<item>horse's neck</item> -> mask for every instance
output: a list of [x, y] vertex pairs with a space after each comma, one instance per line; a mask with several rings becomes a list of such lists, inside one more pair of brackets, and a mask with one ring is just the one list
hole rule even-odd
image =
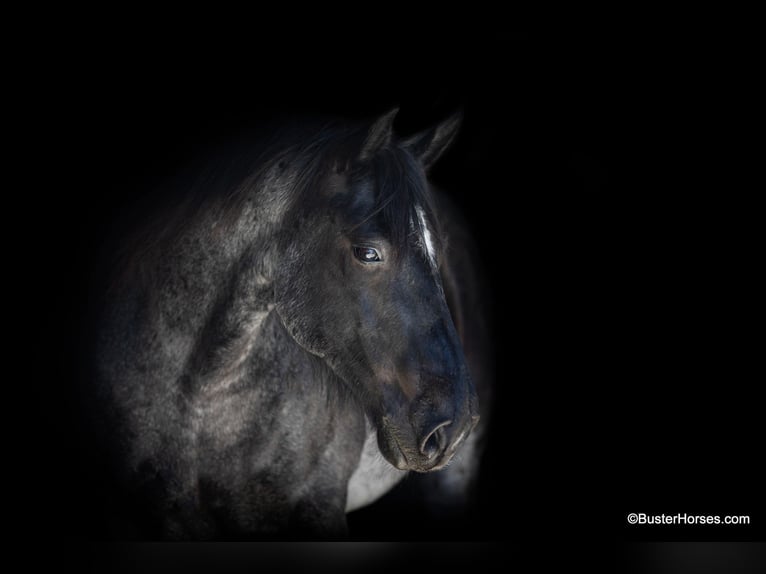
[[162, 290], [163, 317], [185, 317], [185, 321], [179, 322], [189, 340], [185, 374], [200, 389], [226, 385], [237, 378], [265, 319], [273, 308], [273, 246], [277, 226], [257, 220], [262, 207], [255, 202], [247, 202], [238, 215], [224, 224], [214, 210], [202, 218], [182, 239], [176, 247], [179, 264], [172, 268]]

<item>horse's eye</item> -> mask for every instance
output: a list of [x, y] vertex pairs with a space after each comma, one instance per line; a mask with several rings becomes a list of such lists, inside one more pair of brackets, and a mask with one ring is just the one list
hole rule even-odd
[[380, 255], [376, 249], [368, 247], [361, 247], [355, 246], [353, 250], [355, 257], [360, 261], [364, 263], [372, 263], [381, 261]]

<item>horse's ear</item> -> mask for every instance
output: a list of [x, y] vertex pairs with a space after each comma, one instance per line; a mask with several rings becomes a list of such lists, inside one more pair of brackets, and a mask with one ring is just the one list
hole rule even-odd
[[394, 108], [376, 120], [372, 125], [369, 130], [361, 150], [359, 157], [362, 161], [368, 159], [375, 155], [376, 152], [390, 143], [392, 139], [393, 131], [393, 122], [398, 112], [399, 108]]
[[462, 112], [460, 110], [439, 124], [415, 135], [403, 142], [403, 146], [408, 149], [415, 157], [419, 159], [426, 170], [432, 167], [443, 153], [447, 149], [457, 136], [462, 120]]

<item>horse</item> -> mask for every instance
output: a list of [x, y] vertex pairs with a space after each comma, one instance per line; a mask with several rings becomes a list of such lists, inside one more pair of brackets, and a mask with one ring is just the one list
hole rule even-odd
[[112, 284], [101, 303], [94, 338], [91, 395], [95, 433], [108, 454], [110, 468], [126, 494], [139, 537], [190, 540], [227, 539], [336, 539], [348, 536], [347, 513], [371, 504], [412, 473], [428, 478], [423, 496], [442, 509], [465, 504], [476, 481], [490, 398], [489, 338], [471, 238], [455, 207], [428, 182], [428, 172], [455, 139], [462, 119], [460, 113], [406, 139], [394, 135], [394, 110], [370, 122], [308, 121], [277, 130], [255, 147], [196, 177], [178, 200], [127, 240]]

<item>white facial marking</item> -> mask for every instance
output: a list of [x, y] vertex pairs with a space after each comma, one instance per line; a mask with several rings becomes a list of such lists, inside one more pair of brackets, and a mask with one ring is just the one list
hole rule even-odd
[[436, 255], [430, 231], [427, 224], [427, 220], [424, 212], [421, 206], [416, 206], [416, 211], [418, 218], [422, 236], [422, 242], [429, 260], [434, 267], [436, 264]]

